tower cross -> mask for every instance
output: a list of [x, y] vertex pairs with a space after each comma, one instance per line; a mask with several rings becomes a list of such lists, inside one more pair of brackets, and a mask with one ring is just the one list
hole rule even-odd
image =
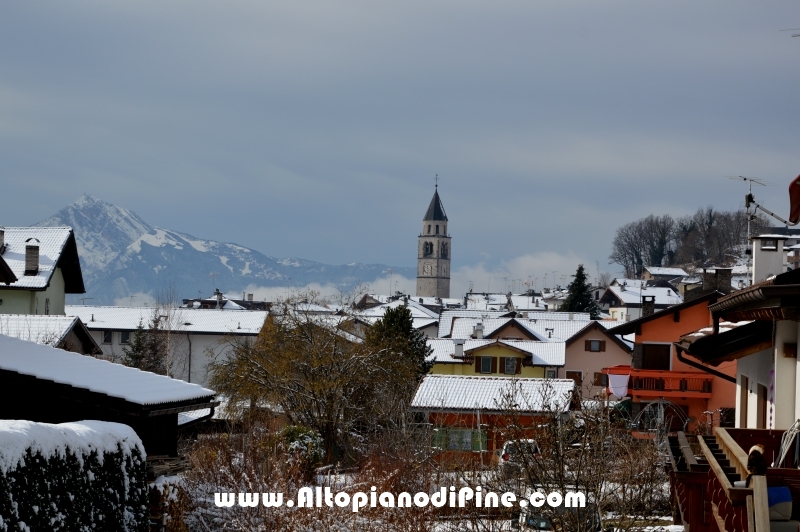
[[438, 172], [435, 176], [435, 188], [438, 188]]

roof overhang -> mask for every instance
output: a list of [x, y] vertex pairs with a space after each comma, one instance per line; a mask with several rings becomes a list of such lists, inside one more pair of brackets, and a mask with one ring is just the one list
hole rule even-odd
[[684, 335], [676, 345], [684, 349], [686, 353], [690, 355], [704, 363], [716, 366], [723, 362], [735, 360], [756, 353], [772, 346], [773, 322], [769, 320], [756, 321], [715, 334], [708, 328], [700, 331], [709, 330], [708, 335], [696, 332]]

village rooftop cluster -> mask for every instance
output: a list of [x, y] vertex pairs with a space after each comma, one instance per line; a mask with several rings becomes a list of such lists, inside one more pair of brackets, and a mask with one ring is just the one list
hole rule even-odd
[[[453, 251], [448, 219], [437, 188], [426, 212], [418, 238], [416, 294], [364, 294], [349, 306], [301, 301], [292, 308], [335, 330], [348, 342], [358, 344], [387, 311], [401, 307], [410, 313], [414, 328], [427, 337], [429, 371], [419, 383], [409, 409], [437, 429], [430, 446], [445, 455], [466, 455], [473, 463], [490, 463], [504, 447], [507, 409], [500, 400], [513, 390], [519, 423], [534, 426], [545, 413], [576, 411], [593, 402], [627, 417], [632, 437], [660, 441], [668, 463], [674, 519], [696, 530], [738, 530], [799, 529], [800, 503], [783, 516], [768, 509], [768, 489], [781, 485], [800, 502], [800, 445], [794, 436], [800, 429], [800, 370], [797, 353], [800, 307], [800, 271], [794, 269], [800, 234], [786, 229], [752, 238], [752, 267], [710, 267], [691, 274], [679, 268], [646, 266], [640, 279], [616, 278], [606, 286], [588, 287], [600, 314], [566, 310], [567, 286], [515, 293], [470, 293], [451, 298], [450, 276]], [[142, 440], [151, 478], [186, 468], [178, 446], [179, 437], [215, 420], [230, 419], [225, 397], [210, 388], [209, 364], [226, 359], [238, 341], [255, 341], [269, 316], [281, 312], [278, 306], [246, 296], [234, 298], [217, 291], [209, 297], [190, 298], [175, 306], [123, 307], [66, 304], [67, 295], [85, 293], [75, 235], [70, 227], [7, 227], [0, 229], [0, 388], [16, 400], [0, 403], [0, 419], [59, 424], [89, 419], [122, 423], [131, 427]], [[118, 363], [137, 331], [154, 323], [168, 334], [167, 375], [158, 375]], [[760, 443], [772, 468], [745, 487], [750, 446]]]

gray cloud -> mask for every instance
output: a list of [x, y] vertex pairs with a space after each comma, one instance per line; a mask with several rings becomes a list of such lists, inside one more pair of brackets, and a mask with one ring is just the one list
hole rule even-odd
[[501, 270], [518, 257], [546, 253], [600, 264], [604, 270], [615, 228], [648, 213], [686, 214], [708, 204], [727, 210], [739, 206], [745, 189], [723, 175], [757, 175], [778, 185], [757, 192], [778, 213], [786, 210], [785, 186], [800, 171], [797, 88], [800, 41], [776, 30], [800, 24], [795, 2], [574, 2], [290, 2], [76, 2], [50, 5], [12, 4], [5, 7], [0, 26], [0, 155], [3, 174], [3, 225], [34, 224], [85, 192], [136, 211], [154, 224], [212, 239], [234, 241], [276, 256], [297, 256], [329, 263], [364, 262], [411, 265], [415, 257], [416, 237], [437, 171], [453, 234], [454, 268]]

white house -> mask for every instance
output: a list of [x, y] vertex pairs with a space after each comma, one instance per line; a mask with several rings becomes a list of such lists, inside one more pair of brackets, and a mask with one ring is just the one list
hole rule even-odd
[[80, 294], [85, 292], [76, 241], [72, 229], [68, 227], [8, 227], [0, 229], [0, 314], [64, 315], [66, 294]]
[[159, 319], [161, 328], [169, 333], [171, 376], [190, 382], [206, 385], [208, 381], [207, 365], [213, 360], [223, 357], [231, 350], [237, 340], [254, 339], [260, 331], [267, 317], [267, 311], [240, 311], [180, 308], [176, 309], [163, 309], [149, 307], [67, 306], [66, 311], [69, 315], [78, 316], [88, 329], [106, 357], [112, 360], [119, 359], [132, 340], [133, 334], [141, 323], [147, 329], [154, 318]]

